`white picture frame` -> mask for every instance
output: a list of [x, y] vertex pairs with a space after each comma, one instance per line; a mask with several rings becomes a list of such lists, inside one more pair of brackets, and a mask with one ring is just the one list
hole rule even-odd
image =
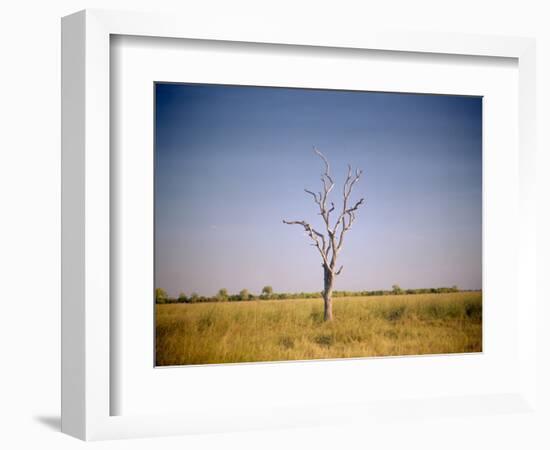
[[370, 403], [341, 403], [319, 413], [319, 405], [306, 404], [299, 408], [276, 407], [272, 411], [254, 412], [244, 420], [218, 420], [207, 414], [168, 414], [112, 415], [111, 397], [114, 386], [111, 379], [111, 339], [114, 325], [110, 319], [111, 274], [110, 269], [111, 247], [110, 172], [110, 39], [113, 35], [195, 39], [210, 41], [297, 45], [305, 47], [328, 47], [336, 49], [362, 49], [386, 51], [513, 58], [518, 61], [519, 91], [519, 187], [518, 232], [511, 244], [517, 255], [517, 288], [522, 301], [518, 303], [518, 328], [520, 371], [515, 392], [457, 398], [426, 399], [408, 403], [409, 415], [432, 408], [443, 415], [450, 411], [463, 415], [495, 413], [507, 408], [518, 413], [536, 409], [536, 294], [535, 290], [536, 256], [534, 190], [535, 156], [535, 44], [534, 39], [430, 33], [424, 34], [377, 30], [354, 30], [336, 35], [310, 28], [281, 30], [261, 23], [252, 23], [235, 29], [228, 23], [195, 23], [191, 17], [176, 17], [167, 15], [88, 10], [65, 17], [62, 22], [62, 147], [62, 430], [66, 433], [87, 440], [238, 430], [357, 421], [378, 416], [392, 417], [391, 405], [380, 400]]

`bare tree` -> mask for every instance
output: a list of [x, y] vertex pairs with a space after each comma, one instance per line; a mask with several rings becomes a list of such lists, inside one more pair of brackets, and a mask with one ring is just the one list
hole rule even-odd
[[337, 257], [343, 245], [345, 233], [350, 229], [356, 218], [356, 212], [365, 200], [362, 198], [351, 206], [350, 197], [354, 186], [360, 178], [362, 171], [357, 168], [354, 173], [348, 164], [348, 172], [343, 187], [343, 205], [333, 225], [331, 225], [331, 214], [336, 208], [334, 202], [328, 200], [329, 195], [334, 188], [335, 184], [330, 174], [330, 166], [328, 160], [321, 152], [314, 148], [314, 152], [321, 158], [325, 166], [325, 170], [321, 177], [322, 191], [316, 192], [305, 189], [306, 193], [312, 196], [320, 211], [326, 231], [326, 235], [316, 230], [308, 223], [302, 220], [287, 221], [283, 219], [283, 223], [291, 225], [301, 225], [314, 243], [310, 244], [317, 248], [322, 258], [324, 285], [323, 293], [324, 305], [324, 320], [329, 321], [333, 319], [332, 306], [332, 294], [335, 277], [343, 271], [343, 265], [336, 270]]

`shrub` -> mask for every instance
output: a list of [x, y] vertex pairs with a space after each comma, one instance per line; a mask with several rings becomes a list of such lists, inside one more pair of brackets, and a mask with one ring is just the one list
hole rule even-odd
[[403, 293], [403, 292], [399, 285], [395, 284], [393, 285], [392, 286], [392, 293], [396, 295], [399, 295]]
[[394, 307], [387, 310], [384, 313], [385, 319], [391, 322], [392, 322], [396, 321], [402, 318], [405, 312], [406, 308], [403, 304], [398, 306]]
[[316, 344], [317, 344], [323, 347], [329, 347], [333, 345], [334, 341], [334, 336], [325, 334], [321, 334], [321, 335], [316, 336], [314, 340]]
[[161, 288], [156, 288], [155, 291], [155, 302], [158, 303], [166, 303], [168, 296], [165, 290]]
[[272, 286], [264, 286], [262, 290], [262, 298], [268, 299], [272, 297], [273, 293], [273, 289]]
[[465, 305], [465, 315], [469, 318], [479, 320], [481, 320], [482, 314], [482, 304], [480, 303], [470, 302]]

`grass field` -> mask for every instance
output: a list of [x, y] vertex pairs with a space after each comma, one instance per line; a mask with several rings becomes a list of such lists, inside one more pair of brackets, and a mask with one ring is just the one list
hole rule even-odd
[[317, 359], [378, 356], [478, 352], [482, 351], [482, 292], [461, 292], [445, 294], [395, 295], [340, 298], [333, 299], [334, 318], [333, 322], [323, 322], [323, 304], [321, 299], [267, 300], [240, 302], [156, 305], [156, 365], [176, 365]]

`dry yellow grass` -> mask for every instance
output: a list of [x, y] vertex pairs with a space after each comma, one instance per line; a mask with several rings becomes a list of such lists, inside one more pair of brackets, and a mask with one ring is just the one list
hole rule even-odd
[[156, 305], [156, 365], [177, 365], [293, 360], [380, 356], [478, 352], [482, 351], [482, 292], [459, 292], [461, 293], [334, 298], [334, 321], [329, 323], [324, 323], [322, 299], [264, 300], [246, 302]]

